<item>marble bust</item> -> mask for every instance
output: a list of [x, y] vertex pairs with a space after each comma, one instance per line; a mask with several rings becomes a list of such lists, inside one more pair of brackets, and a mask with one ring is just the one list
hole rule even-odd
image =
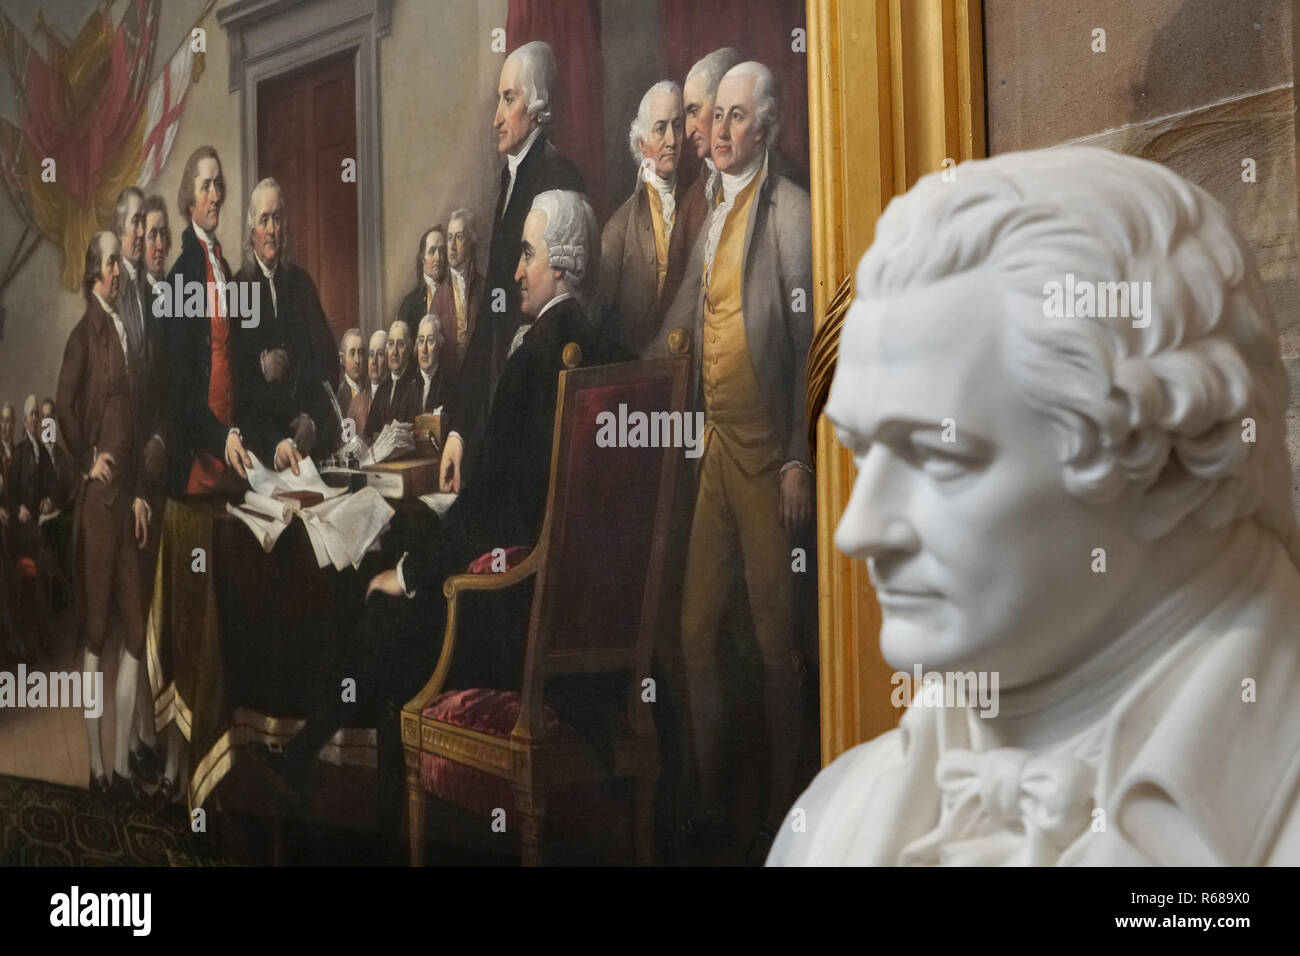
[[1164, 166], [1095, 148], [1069, 147], [961, 163], [954, 179], [930, 174], [889, 204], [857, 271], [855, 300], [845, 321], [826, 413], [859, 469], [834, 541], [842, 552], [865, 560], [882, 609], [881, 652], [895, 670], [998, 674], [998, 707], [909, 706], [898, 727], [850, 750], [825, 768], [792, 807], [768, 859], [768, 865], [1248, 865], [1300, 863], [1300, 550], [1285, 440], [1288, 389], [1275, 322], [1250, 252], [1220, 203]]

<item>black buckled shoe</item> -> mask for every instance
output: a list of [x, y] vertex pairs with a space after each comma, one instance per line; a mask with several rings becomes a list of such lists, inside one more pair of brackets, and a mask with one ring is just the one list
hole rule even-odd
[[138, 748], [131, 750], [128, 756], [128, 764], [133, 776], [146, 784], [151, 785], [157, 783], [160, 777], [162, 768], [162, 762], [157, 750], [141, 742]]
[[103, 775], [95, 776], [92, 771], [88, 787], [91, 797], [98, 802], [105, 804], [111, 804], [112, 800], [110, 783], [108, 777]]
[[123, 777], [113, 770], [110, 794], [113, 802], [119, 810], [141, 809], [146, 810], [150, 809], [151, 803], [151, 798], [140, 786], [134, 776], [128, 777]]

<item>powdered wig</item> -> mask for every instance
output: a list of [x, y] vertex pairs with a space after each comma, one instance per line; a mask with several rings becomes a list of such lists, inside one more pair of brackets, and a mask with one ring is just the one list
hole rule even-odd
[[114, 232], [120, 237], [126, 230], [126, 217], [129, 204], [129, 200], [133, 195], [140, 203], [142, 216], [145, 199], [143, 192], [135, 186], [127, 186], [120, 191], [116, 201], [114, 215]]
[[600, 234], [593, 210], [581, 194], [573, 191], [549, 190], [535, 197], [531, 209], [543, 211], [547, 217], [543, 238], [548, 248], [548, 266], [562, 271], [570, 290], [581, 297], [599, 274]]
[[694, 64], [688, 73], [683, 85], [689, 84], [695, 77], [702, 77], [711, 102], [716, 96], [717, 87], [724, 75], [742, 60], [738, 51], [731, 47], [724, 47], [709, 53]]
[[752, 77], [756, 80], [753, 92], [754, 109], [760, 128], [765, 133], [765, 144], [770, 148], [775, 145], [780, 127], [775, 78], [770, 69], [758, 61], [745, 61], [729, 69], [723, 78]]
[[449, 231], [452, 222], [459, 220], [463, 224], [468, 237], [469, 244], [477, 251], [479, 239], [477, 217], [472, 210], [463, 207], [453, 210], [450, 214], [447, 221]]
[[629, 134], [629, 146], [635, 162], [639, 165], [643, 159], [641, 145], [650, 132], [650, 114], [651, 102], [656, 94], [668, 93], [681, 99], [681, 88], [672, 80], [662, 80], [648, 89], [641, 99], [636, 116], [631, 124]]
[[247, 213], [247, 225], [243, 246], [245, 261], [251, 264], [255, 262], [254, 245], [254, 231], [258, 213], [256, 200], [259, 192], [265, 189], [275, 189], [280, 199], [281, 226], [278, 238], [279, 244], [278, 260], [285, 263], [289, 262], [288, 247], [288, 221], [287, 200], [279, 183], [273, 177], [267, 177], [258, 182], [251, 192]]
[[519, 82], [524, 95], [528, 115], [536, 117], [540, 124], [552, 123], [551, 95], [557, 76], [557, 66], [551, 46], [542, 41], [531, 41], [513, 51], [507, 58], [506, 63], [516, 60], [520, 62]]
[[[428, 322], [433, 337], [436, 357], [441, 358], [445, 345], [445, 334], [439, 317], [435, 312], [425, 313], [418, 324], [416, 332], [417, 341], [421, 330]], [[416, 342], [412, 342], [413, 349]]]
[[[1187, 516], [1211, 530], [1250, 517], [1274, 532], [1300, 559], [1300, 540], [1290, 502], [1291, 475], [1284, 435], [1289, 386], [1280, 357], [1277, 327], [1250, 251], [1218, 200], [1161, 165], [1093, 147], [1066, 147], [961, 163], [952, 182], [933, 172], [889, 205], [877, 223], [874, 242], [859, 264], [856, 293], [864, 300], [883, 299], [975, 268], [989, 270], [988, 294], [1000, 296], [1007, 319], [1004, 332], [1012, 382], [1053, 423], [1067, 491], [1083, 500], [1112, 500], [1134, 481], [1150, 493], [1140, 531], [1156, 539]], [[1045, 318], [1046, 285], [1068, 274], [1096, 282], [1150, 282], [1149, 325], [1136, 329], [1128, 318]], [[1256, 442], [1242, 440], [1245, 418], [1256, 422]]]

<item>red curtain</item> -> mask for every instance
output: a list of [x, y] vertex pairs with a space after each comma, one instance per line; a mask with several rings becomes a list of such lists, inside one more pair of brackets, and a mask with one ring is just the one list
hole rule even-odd
[[662, 53], [670, 76], [681, 79], [698, 59], [719, 47], [733, 46], [743, 58], [756, 60], [771, 68], [777, 80], [781, 121], [778, 149], [794, 177], [806, 185], [809, 171], [807, 68], [806, 43], [800, 42], [796, 51], [794, 30], [806, 31], [805, 0], [660, 0]]
[[604, 73], [600, 42], [601, 28], [599, 0], [566, 0], [562, 4], [549, 0], [510, 0], [507, 21], [507, 45], [510, 52], [529, 41], [540, 40], [549, 44], [557, 57], [558, 79], [551, 98], [555, 118], [552, 129], [552, 138], [558, 148], [576, 164], [584, 179], [589, 199], [599, 220], [604, 218], [603, 201], [605, 194], [605, 158], [601, 148], [592, 145], [604, 143], [604, 122], [601, 78]]

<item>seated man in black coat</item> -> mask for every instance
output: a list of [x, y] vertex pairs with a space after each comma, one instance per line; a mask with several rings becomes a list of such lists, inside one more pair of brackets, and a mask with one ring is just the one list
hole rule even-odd
[[[480, 313], [463, 355], [457, 355], [458, 380], [457, 393], [447, 410], [448, 435], [441, 464], [442, 490], [460, 492], [462, 483], [467, 483], [477, 462], [490, 407], [518, 327], [524, 321], [513, 276], [520, 257], [522, 231], [536, 196], [548, 190], [586, 192], [578, 168], [550, 142], [549, 129], [555, 118], [551, 96], [558, 72], [552, 49], [543, 41], [531, 41], [513, 51], [502, 64], [494, 123], [499, 154], [505, 158], [494, 217]], [[600, 324], [595, 313], [586, 317], [595, 327]]]
[[423, 383], [416, 363], [413, 359], [415, 331], [405, 320], [399, 318], [390, 325], [386, 344], [389, 379], [379, 387], [371, 402], [365, 427], [365, 439], [370, 442], [392, 421], [411, 423], [419, 412]]
[[[592, 209], [577, 192], [550, 191], [537, 196], [525, 225], [522, 250], [516, 273], [528, 322], [515, 335], [489, 415], [485, 437], [473, 475], [440, 522], [430, 515], [423, 533], [393, 569], [378, 574], [370, 582], [351, 675], [356, 677], [357, 704], [340, 702], [337, 682], [327, 689], [322, 706], [286, 750], [286, 777], [300, 787], [318, 748], [361, 706], [380, 707], [381, 807], [391, 814], [400, 794], [400, 746], [396, 713], [431, 675], [440, 650], [446, 607], [441, 585], [448, 575], [464, 572], [471, 561], [494, 548], [535, 544], [543, 521], [548, 486], [559, 371], [563, 369], [562, 352], [567, 342], [579, 343], [587, 366], [628, 357], [596, 332], [585, 317], [582, 301], [598, 271], [600, 236]], [[522, 647], [516, 638], [509, 646], [491, 643], [475, 632], [458, 646], [455, 674], [467, 676], [475, 686], [518, 687]], [[523, 633], [527, 610], [513, 627], [493, 627], [492, 634], [504, 642]]]
[[264, 465], [297, 470], [299, 461], [313, 451], [316, 436], [324, 434], [334, 413], [330, 395], [338, 389], [338, 355], [314, 282], [305, 270], [287, 260], [286, 208], [282, 190], [273, 178], [260, 181], [250, 196], [246, 259], [235, 279], [257, 284], [260, 291], [260, 312], [257, 326], [237, 325], [232, 329], [235, 349], [236, 423], [241, 429], [245, 447], [256, 453]]

